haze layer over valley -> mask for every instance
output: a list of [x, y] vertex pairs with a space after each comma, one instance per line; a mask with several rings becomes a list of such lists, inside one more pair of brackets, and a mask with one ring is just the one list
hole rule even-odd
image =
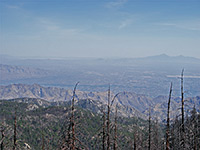
[[62, 87], [68, 89], [72, 89], [75, 83], [80, 81], [79, 90], [84, 91], [96, 91], [100, 92], [108, 90], [109, 83], [113, 92], [133, 92], [139, 94], [144, 94], [150, 97], [155, 97], [159, 95], [163, 95], [167, 96], [169, 90], [170, 82], [173, 82], [174, 87], [173, 90], [173, 95], [177, 97], [180, 96], [180, 74], [182, 69], [185, 69], [184, 75], [185, 95], [187, 97], [196, 96], [200, 95], [200, 68], [199, 70], [200, 63], [200, 59], [189, 57], [179, 56], [173, 57], [163, 54], [162, 55], [140, 58], [105, 58], [107, 59], [99, 58], [76, 58], [54, 59], [25, 59], [6, 56], [1, 55], [0, 75], [1, 73], [0, 84], [2, 85], [6, 85], [15, 83], [32, 84], [36, 83], [45, 86]]

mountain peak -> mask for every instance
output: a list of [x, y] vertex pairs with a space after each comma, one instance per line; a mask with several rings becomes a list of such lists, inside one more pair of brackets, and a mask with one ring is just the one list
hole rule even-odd
[[194, 62], [198, 61], [199, 63], [200, 59], [193, 57], [186, 56], [180, 55], [174, 56], [170, 56], [164, 53], [163, 54], [151, 56], [143, 58], [144, 60], [146, 60], [144, 59], [149, 60], [155, 61], [154, 60], [164, 61], [162, 60], [167, 61], [196, 61]]
[[170, 57], [170, 56], [164, 53], [159, 55], [157, 56], [159, 57]]

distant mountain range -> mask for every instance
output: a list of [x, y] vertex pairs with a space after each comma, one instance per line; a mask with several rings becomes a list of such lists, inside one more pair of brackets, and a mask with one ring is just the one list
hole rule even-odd
[[[67, 90], [63, 88], [51, 87], [43, 87], [37, 84], [32, 85], [18, 84], [14, 84], [6, 86], [0, 86], [0, 99], [14, 99], [18, 98], [19, 99], [23, 98], [23, 102], [27, 98], [29, 103], [39, 104], [46, 105], [61, 105], [67, 103], [69, 103], [72, 98], [72, 90]], [[114, 105], [118, 102], [119, 111], [122, 116], [129, 117], [135, 116], [143, 118], [146, 118], [145, 115], [148, 115], [149, 106], [151, 108], [151, 112], [154, 117], [161, 121], [165, 121], [167, 109], [167, 104], [168, 96], [159, 96], [155, 98], [151, 98], [147, 96], [139, 94], [128, 92], [121, 92], [116, 98]], [[103, 92], [85, 92], [77, 90], [76, 93], [76, 104], [83, 108], [91, 110], [91, 111], [99, 113], [102, 108], [107, 104], [107, 91]], [[191, 110], [194, 105], [195, 105], [199, 112], [200, 104], [200, 95], [195, 97], [189, 98], [186, 99], [187, 106], [184, 110]], [[178, 114], [180, 106], [181, 106], [180, 102], [180, 98], [173, 98], [171, 106], [171, 116], [174, 117]], [[114, 93], [111, 92], [111, 97], [114, 98]]]
[[151, 60], [149, 59], [156, 60], [161, 60], [161, 61], [165, 60], [169, 60], [184, 61], [193, 61], [200, 62], [200, 59], [198, 58], [185, 56], [181, 55], [177, 56], [171, 56], [164, 54], [159, 54], [161, 55], [150, 56], [142, 58], [143, 59], [147, 59]]
[[[165, 54], [161, 54], [161, 55], [150, 56], [146, 57], [134, 58], [65, 58], [55, 59], [41, 58], [25, 58], [15, 57], [4, 55], [0, 55], [1, 61], [0, 59], [0, 64], [1, 64], [25, 66], [47, 69], [45, 68], [52, 69], [56, 69], [56, 67], [60, 68], [60, 69], [68, 66], [70, 62], [71, 67], [73, 67], [81, 65], [82, 67], [87, 66], [111, 66], [115, 65], [132, 66], [140, 66], [140, 67], [145, 65], [149, 66], [150, 65], [166, 65], [166, 63], [170, 63], [169, 64], [173, 63], [175, 65], [170, 67], [178, 67], [181, 65], [186, 67], [192, 65], [198, 65], [200, 64], [200, 60], [199, 58], [183, 56], [184, 55], [174, 56], [170, 56]], [[156, 63], [161, 62], [158, 64]]]
[[142, 59], [157, 58], [176, 58], [187, 59], [200, 60], [200, 58], [187, 56], [181, 55], [182, 54], [175, 56], [171, 56], [164, 53], [160, 54], [151, 56], [141, 57], [134, 57], [130, 58], [132, 57], [118, 58], [97, 58], [93, 57], [95, 58], [89, 57], [88, 58], [86, 57], [59, 57], [54, 58], [52, 57], [53, 58], [45, 57], [17, 57], [9, 55], [6, 55], [0, 54], [0, 58], [4, 60], [1, 61], [9, 60], [24, 59], [24, 60], [27, 59], [31, 60], [32, 59], [41, 59], [46, 60], [44, 59], [55, 60], [68, 60], [66, 59], [75, 60], [81, 60], [81, 59], [83, 60], [94, 59], [92, 60], [97, 59], [102, 59], [100, 60], [105, 59]]
[[0, 55], [0, 85], [19, 84], [17, 83], [28, 84], [32, 84], [36, 83], [45, 86], [54, 86], [68, 88], [72, 88], [77, 81], [81, 82], [79, 89], [82, 91], [105, 91], [110, 83], [112, 89], [115, 93], [123, 91], [128, 91], [132, 93], [144, 94], [152, 98], [153, 98], [159, 95], [168, 95], [168, 90], [171, 81], [174, 84], [173, 93], [176, 97], [180, 95], [180, 81], [178, 78], [183, 67], [185, 70], [184, 74], [187, 79], [185, 82], [185, 89], [187, 92], [186, 97], [192, 97], [200, 95], [200, 59], [191, 57], [179, 56], [170, 56], [163, 54], [162, 55], [139, 58], [119, 58], [115, 59], [107, 58], [77, 58], [55, 59], [32, 59], [11, 57], [11, 56]]
[[2, 81], [7, 80], [26, 79], [35, 78], [39, 78], [49, 75], [49, 72], [41, 69], [29, 68], [31, 67], [16, 66], [6, 65], [0, 64], [0, 70], [1, 76], [0, 80]]

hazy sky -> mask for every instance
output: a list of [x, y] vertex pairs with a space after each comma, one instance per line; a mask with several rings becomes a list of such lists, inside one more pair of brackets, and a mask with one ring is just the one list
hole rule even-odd
[[21, 56], [60, 57], [140, 57], [165, 53], [169, 55], [179, 55], [192, 56], [200, 58], [200, 0], [0, 0], [0, 54], [5, 54], [17, 56]]

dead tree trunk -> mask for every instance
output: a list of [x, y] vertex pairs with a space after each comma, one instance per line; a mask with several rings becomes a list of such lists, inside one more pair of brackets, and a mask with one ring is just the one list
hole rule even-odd
[[182, 115], [181, 124], [181, 145], [184, 150], [185, 148], [185, 135], [184, 120], [184, 96], [183, 81], [183, 76], [184, 70], [183, 68], [181, 75], [181, 117]]
[[103, 125], [102, 123], [103, 127], [103, 132], [102, 145], [102, 149], [105, 150], [106, 148], [106, 144], [105, 146], [106, 140], [106, 130], [105, 132], [106, 128], [106, 115], [104, 111], [103, 112]]
[[148, 150], [151, 150], [151, 116], [150, 107], [149, 110], [149, 131], [148, 144]]
[[79, 83], [80, 82], [77, 82], [74, 88], [71, 102], [70, 121], [67, 131], [66, 135], [67, 134], [66, 136], [65, 133], [63, 137], [62, 138], [61, 149], [64, 150], [70, 149], [71, 150], [75, 150], [77, 148], [76, 145], [76, 141], [78, 141], [77, 137], [76, 139], [75, 127], [76, 123], [75, 125], [75, 105], [74, 107], [75, 99], [76, 89]]
[[170, 104], [172, 92], [172, 83], [171, 83], [169, 95], [168, 105], [167, 116], [167, 123], [166, 136], [166, 150], [169, 150], [170, 148], [169, 141], [169, 137], [170, 123], [170, 114], [169, 116], [170, 112]]
[[16, 140], [17, 142], [17, 131], [16, 133], [17, 127], [17, 114], [16, 109], [15, 107], [15, 111], [14, 124], [14, 130], [13, 143], [13, 150], [16, 150], [17, 145]]
[[111, 149], [110, 148], [110, 87], [109, 85], [108, 94], [108, 98], [107, 111], [107, 150]]
[[[103, 129], [106, 128], [107, 128], [107, 131], [106, 131], [107, 133], [104, 132], [105, 130], [104, 130], [103, 131], [103, 141], [104, 142], [105, 139], [107, 139], [107, 146], [106, 150], [109, 150], [110, 148], [110, 143], [111, 145], [110, 138], [110, 114], [111, 108], [115, 100], [115, 98], [121, 93], [117, 93], [113, 98], [111, 102], [111, 98], [110, 85], [109, 84], [108, 95], [107, 112], [107, 116], [106, 120], [103, 121], [106, 122], [105, 125], [106, 126], [103, 125]], [[103, 147], [104, 150], [105, 148], [105, 144], [103, 143]], [[117, 132], [117, 127], [116, 130]], [[104, 135], [105, 133], [105, 137]]]
[[117, 150], [117, 105], [116, 108], [114, 109], [116, 109], [115, 113], [115, 117], [114, 130], [114, 148], [113, 146], [114, 150]]
[[71, 112], [71, 118], [72, 132], [72, 150], [75, 150], [76, 148], [75, 139], [76, 141], [75, 132], [75, 121], [74, 112], [74, 108], [75, 94], [77, 86], [79, 83], [80, 82], [77, 82], [74, 88], [73, 92], [73, 96], [71, 106], [72, 107]]

